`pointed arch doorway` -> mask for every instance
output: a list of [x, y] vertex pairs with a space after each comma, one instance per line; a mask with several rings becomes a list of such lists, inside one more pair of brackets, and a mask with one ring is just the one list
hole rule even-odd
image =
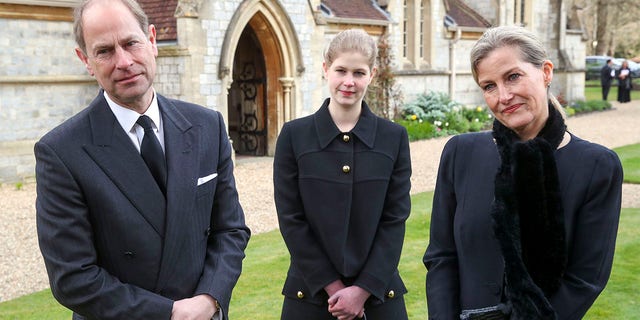
[[[236, 154], [257, 156], [272, 155], [275, 148], [275, 142], [279, 128], [278, 122], [282, 107], [282, 101], [281, 96], [283, 89], [280, 77], [283, 73], [282, 58], [282, 53], [277, 39], [264, 16], [261, 12], [256, 12], [244, 28], [237, 44], [234, 56], [232, 72], [232, 81], [229, 91], [228, 99], [229, 121], [234, 123], [234, 130], [229, 130]], [[236, 113], [233, 117], [231, 112]]]
[[284, 122], [295, 118], [296, 102], [297, 96], [296, 79], [304, 73], [304, 68], [300, 46], [292, 23], [279, 1], [255, 0], [245, 0], [240, 4], [233, 16], [226, 32], [221, 54], [218, 74], [228, 94], [221, 96], [221, 105], [227, 106], [229, 134], [233, 142], [234, 151], [239, 155], [270, 156], [274, 154], [278, 133]]
[[229, 124], [229, 133], [232, 140], [234, 149], [237, 154], [244, 155], [263, 156], [267, 154], [268, 107], [267, 80], [266, 76], [265, 59], [261, 45], [252, 27], [248, 24], [242, 32], [234, 55], [232, 81], [228, 96]]

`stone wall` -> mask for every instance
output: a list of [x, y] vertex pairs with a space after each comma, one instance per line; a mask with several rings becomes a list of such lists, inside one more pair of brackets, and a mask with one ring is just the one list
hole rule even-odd
[[0, 183], [11, 183], [34, 178], [33, 144], [46, 132], [83, 108], [93, 99], [97, 91], [97, 86], [94, 80], [88, 76], [86, 70], [74, 52], [75, 44], [72, 34], [72, 22], [51, 21], [0, 19], [0, 30], [4, 31], [0, 43], [0, 66], [0, 114]]
[[185, 57], [181, 56], [164, 56], [160, 54], [156, 61], [157, 62], [156, 77], [153, 85], [155, 90], [160, 94], [166, 97], [183, 100], [195, 103], [194, 99], [186, 94], [181, 82], [181, 77], [185, 72]]
[[[33, 144], [45, 133], [86, 106], [96, 95], [98, 87], [74, 53], [75, 44], [72, 33], [72, 23], [68, 21], [44, 21], [24, 19], [0, 19], [0, 30], [4, 30], [0, 42], [0, 160], [0, 183], [11, 183], [32, 178], [34, 173]], [[218, 73], [224, 39], [234, 16], [247, 0], [204, 1], [198, 19], [178, 20], [179, 27], [190, 36], [179, 37], [177, 43], [159, 44], [158, 70], [154, 86], [158, 92], [166, 96], [196, 103], [221, 111], [226, 111], [226, 88]], [[407, 103], [419, 94], [431, 91], [447, 92], [453, 87], [455, 100], [470, 105], [483, 104], [482, 96], [471, 76], [468, 56], [474, 39], [462, 39], [453, 46], [448, 33], [443, 26], [445, 9], [442, 1], [427, 0], [432, 33], [429, 39], [429, 68], [398, 72], [397, 79]], [[323, 50], [327, 42], [337, 31], [330, 26], [314, 19], [319, 1], [297, 0], [279, 0], [279, 4], [286, 12], [286, 16], [277, 18], [278, 22], [291, 23], [297, 38], [290, 46], [299, 49], [302, 62], [294, 68], [305, 68], [296, 71], [291, 93], [294, 105], [292, 117], [300, 117], [314, 112], [328, 93], [321, 68]], [[534, 2], [534, 32], [546, 35], [544, 39], [552, 60], [560, 66], [561, 59], [576, 61], [572, 68], [558, 67], [551, 91], [569, 100], [583, 98], [584, 74], [584, 42], [579, 33], [558, 34], [557, 24], [562, 23], [559, 0]], [[387, 8], [391, 12], [390, 39], [396, 59], [401, 59], [403, 0], [390, 0]], [[500, 20], [506, 8], [496, 8], [497, 3], [490, 1], [464, 1], [493, 22]], [[455, 86], [448, 85], [451, 78], [450, 50], [455, 50]]]

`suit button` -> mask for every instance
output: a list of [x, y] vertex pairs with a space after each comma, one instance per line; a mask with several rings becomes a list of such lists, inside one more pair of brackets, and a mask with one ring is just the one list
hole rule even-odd
[[345, 164], [342, 168], [342, 171], [345, 173], [349, 173], [351, 169], [350, 170], [350, 166], [346, 165]]
[[207, 228], [204, 233], [206, 237], [207, 236], [208, 237], [211, 233], [211, 228]]
[[396, 293], [392, 290], [391, 290], [387, 293], [387, 297], [390, 298], [394, 298], [395, 294]]
[[342, 139], [343, 139], [344, 142], [349, 142], [350, 140], [350, 136], [348, 134], [344, 134]]
[[297, 293], [297, 297], [300, 299], [303, 299], [304, 297], [304, 293], [302, 291], [298, 291]]
[[132, 259], [133, 258], [135, 254], [134, 253], [130, 251], [127, 251], [122, 254], [124, 254], [126, 258]]

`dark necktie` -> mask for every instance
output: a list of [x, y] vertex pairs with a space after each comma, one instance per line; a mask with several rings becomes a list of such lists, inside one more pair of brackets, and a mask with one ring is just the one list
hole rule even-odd
[[141, 155], [163, 193], [166, 193], [166, 184], [167, 174], [165, 157], [158, 139], [152, 128], [152, 120], [147, 116], [142, 114], [136, 122], [138, 124], [144, 129], [144, 134], [140, 148]]

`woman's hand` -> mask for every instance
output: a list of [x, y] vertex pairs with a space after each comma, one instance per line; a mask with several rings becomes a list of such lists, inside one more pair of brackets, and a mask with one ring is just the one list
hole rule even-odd
[[361, 319], [364, 315], [364, 304], [370, 295], [370, 293], [363, 289], [357, 286], [351, 286], [342, 289], [330, 296], [328, 302], [329, 306], [328, 310], [332, 315], [340, 320], [351, 320], [357, 317]]
[[336, 280], [324, 287], [326, 294], [330, 297], [340, 290], [345, 288], [346, 287], [341, 280]]

